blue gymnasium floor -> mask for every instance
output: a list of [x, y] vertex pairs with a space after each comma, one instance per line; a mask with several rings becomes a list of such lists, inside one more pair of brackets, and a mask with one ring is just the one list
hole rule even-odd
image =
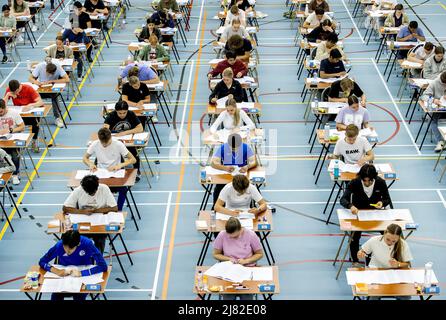
[[[265, 197], [277, 210], [274, 216], [275, 230], [269, 240], [280, 270], [281, 293], [275, 299], [353, 299], [343, 271], [338, 281], [334, 280], [337, 269], [331, 264], [342, 236], [336, 224], [325, 225], [322, 211], [332, 185], [324, 172], [316, 186], [312, 174], [319, 147], [310, 156], [307, 141], [312, 125], [303, 123], [304, 108], [300, 96], [303, 80], [297, 80], [296, 48], [293, 43], [295, 32], [282, 14], [286, 9], [283, 0], [259, 0], [256, 9], [269, 15], [261, 24], [258, 35], [260, 60], [258, 68], [260, 84], [259, 99], [263, 106], [261, 121], [268, 134], [263, 160], [275, 171], [268, 177], [268, 184], [262, 191]], [[133, 267], [121, 256], [130, 281], [126, 284], [116, 262], [107, 289], [108, 299], [196, 299], [192, 292], [194, 270], [204, 237], [195, 230], [195, 218], [204, 192], [198, 183], [198, 166], [196, 160], [200, 154], [199, 123], [205, 109], [209, 92], [206, 76], [209, 60], [216, 57], [208, 43], [215, 39], [214, 32], [220, 23], [212, 18], [219, 9], [215, 0], [196, 0], [193, 5], [191, 24], [187, 46], [178, 45], [181, 57], [180, 65], [174, 64], [175, 78], [172, 84], [174, 94], [170, 109], [176, 108], [176, 129], [186, 131], [181, 136], [186, 142], [187, 132], [191, 132], [190, 147], [194, 157], [189, 159], [185, 151], [178, 150], [176, 134], [161, 121], [157, 126], [163, 145], [159, 156], [151, 143], [147, 151], [151, 162], [159, 159], [160, 180], [151, 179], [152, 190], [143, 179], [133, 188], [142, 216], [139, 233], [129, 219], [124, 236], [134, 262]], [[128, 55], [126, 44], [135, 40], [133, 29], [143, 23], [149, 1], [133, 0], [125, 28], [116, 27], [112, 34], [113, 44], [101, 50], [105, 60], [94, 64], [94, 82], [84, 81], [78, 105], [73, 103], [68, 129], [56, 130], [56, 147], [51, 148], [51, 154], [43, 152], [33, 157], [38, 164], [40, 177], [33, 180], [34, 189], [29, 188], [26, 177], [22, 176], [22, 183], [12, 191], [20, 202], [23, 218], [13, 215], [14, 233], [2, 223], [0, 238], [0, 298], [5, 299], [27, 299], [18, 291], [25, 273], [55, 241], [44, 232], [47, 223], [61, 207], [70, 190], [65, 186], [70, 171], [83, 168], [81, 161], [89, 135], [102, 125], [100, 112], [103, 101], [115, 101], [118, 96], [114, 90], [119, 63]], [[378, 44], [372, 41], [368, 47], [363, 42], [365, 30], [356, 26], [347, 10], [353, 11], [347, 0], [329, 0], [336, 19], [341, 22], [341, 39], [352, 32], [344, 41], [346, 54], [352, 63], [352, 74], [367, 95], [373, 124], [385, 143], [375, 148], [377, 160], [392, 163], [400, 179], [390, 190], [396, 208], [409, 208], [420, 227], [409, 239], [414, 258], [414, 266], [420, 267], [431, 260], [440, 283], [446, 279], [445, 230], [446, 182], [438, 183], [439, 172], [432, 172], [435, 156], [430, 141], [419, 153], [412, 140], [420, 124], [420, 113], [409, 126], [404, 117], [408, 102], [407, 94], [401, 102], [395, 97], [401, 80], [393, 75], [388, 83], [383, 82], [384, 59], [377, 66], [373, 59]], [[43, 50], [53, 39], [67, 15], [59, 10], [52, 16], [57, 18], [47, 30], [38, 31], [38, 47], [19, 46], [22, 62], [1, 65], [1, 93], [10, 79], [27, 80], [26, 59], [43, 60]], [[411, 18], [417, 17], [429, 40], [444, 40], [446, 36], [442, 21], [446, 15], [446, 8], [440, 1], [409, 1], [415, 11], [405, 9]], [[214, 264], [209, 250], [204, 265]], [[45, 17], [51, 12], [45, 8]], [[199, 52], [199, 44], [205, 45]]]

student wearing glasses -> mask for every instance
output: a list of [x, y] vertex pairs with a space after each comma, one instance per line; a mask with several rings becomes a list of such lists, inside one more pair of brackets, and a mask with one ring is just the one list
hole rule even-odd
[[[375, 167], [370, 164], [364, 164], [361, 168], [356, 178], [350, 181], [340, 201], [342, 206], [350, 210], [352, 214], [357, 215], [359, 210], [373, 209], [381, 209], [387, 207], [391, 202], [390, 196], [388, 190], [385, 180], [379, 177]], [[350, 245], [350, 252], [353, 263], [353, 267], [357, 267], [359, 262], [358, 258], [359, 244], [362, 233], [358, 231], [353, 233]]]

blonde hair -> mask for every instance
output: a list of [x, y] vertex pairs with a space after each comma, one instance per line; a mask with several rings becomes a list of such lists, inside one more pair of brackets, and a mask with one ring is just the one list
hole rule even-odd
[[349, 97], [351, 92], [354, 88], [354, 84], [353, 80], [352, 80], [348, 78], [345, 78], [341, 80], [340, 83], [341, 90], [343, 91], [344, 95], [345, 98]]
[[239, 11], [239, 9], [237, 5], [233, 5], [230, 9], [230, 12], [234, 15], [238, 13]]
[[225, 77], [229, 77], [233, 78], [234, 74], [232, 69], [230, 67], [226, 68], [222, 73], [222, 76]]
[[158, 37], [154, 34], [152, 34], [149, 38], [149, 43], [151, 44], [153, 43], [158, 44]]
[[347, 125], [345, 135], [350, 138], [354, 138], [354, 137], [358, 136], [359, 132], [359, 130], [357, 126], [353, 124]]
[[134, 66], [130, 69], [128, 73], [128, 77], [136, 76], [137, 77], [139, 73], [139, 67], [136, 65]]
[[235, 108], [234, 118], [234, 122], [233, 123], [234, 127], [236, 127], [239, 125], [240, 121], [240, 112], [238, 108], [237, 107], [236, 100], [233, 98], [228, 98], [225, 105], [227, 109], [230, 106]]
[[129, 80], [129, 84], [133, 86], [134, 85], [138, 83], [140, 81], [138, 77], [136, 76], [132, 76], [127, 80]]

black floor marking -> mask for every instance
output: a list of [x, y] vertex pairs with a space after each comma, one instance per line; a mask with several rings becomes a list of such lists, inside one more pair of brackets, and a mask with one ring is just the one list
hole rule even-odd
[[115, 280], [121, 283], [125, 283], [125, 281], [123, 279], [119, 278], [115, 278]]
[[42, 224], [38, 223], [35, 224], [40, 228], [42, 227]]
[[28, 209], [27, 208], [23, 208], [22, 209], [24, 212], [28, 212]]
[[137, 290], [141, 289], [140, 288], [136, 286], [132, 286], [131, 288]]
[[33, 220], [36, 218], [32, 215], [29, 215], [29, 217], [32, 221]]

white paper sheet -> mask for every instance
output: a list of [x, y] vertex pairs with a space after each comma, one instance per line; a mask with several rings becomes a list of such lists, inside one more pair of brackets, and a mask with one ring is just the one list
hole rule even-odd
[[64, 60], [54, 59], [55, 58], [51, 59], [51, 60], [53, 64], [57, 64], [61, 66], [72, 66], [73, 64], [73, 60], [75, 59], [62, 59]]
[[[25, 113], [31, 113], [44, 112], [45, 108], [43, 107], [36, 107], [32, 109]], [[22, 114], [24, 114], [24, 112], [19, 112]]]
[[217, 64], [222, 61], [224, 61], [224, 59], [213, 59], [209, 61], [208, 64], [213, 65], [213, 64]]
[[253, 220], [251, 219], [239, 219], [242, 227], [247, 228], [245, 229], [253, 230]]
[[257, 178], [261, 178], [265, 179], [266, 177], [266, 171], [262, 170], [258, 171], [250, 171], [249, 176], [250, 179]]
[[157, 108], [156, 104], [154, 103], [148, 103], [150, 104], [144, 104], [143, 106], [145, 111], [146, 110], [156, 110]]
[[[390, 270], [377, 270], [355, 271], [346, 271], [347, 281], [349, 285], [355, 285], [356, 283], [379, 284], [407, 283], [424, 283], [424, 270], [396, 270], [392, 269]], [[432, 283], [439, 283], [433, 270], [432, 270]]]
[[52, 89], [62, 89], [66, 87], [66, 83], [56, 83], [52, 85]]
[[[358, 173], [361, 167], [357, 164], [347, 164], [340, 160], [338, 160], [339, 168], [340, 172], [347, 172]], [[332, 159], [329, 164], [328, 170], [329, 172], [333, 172], [334, 170], [334, 165], [335, 161], [336, 160]]]
[[217, 263], [206, 271], [204, 274], [210, 276], [223, 279], [228, 281], [240, 283], [246, 280], [250, 280], [252, 277], [252, 273], [251, 268], [245, 267], [239, 264], [235, 264], [230, 261], [225, 262]]
[[390, 164], [386, 163], [382, 163], [378, 164], [375, 163], [373, 164], [379, 173], [389, 173], [393, 172], [392, 168], [391, 168]]
[[402, 67], [412, 68], [421, 69], [423, 68], [423, 65], [421, 63], [409, 61], [407, 60], [406, 60], [402, 63]]
[[82, 283], [79, 278], [67, 277], [68, 278], [54, 279], [44, 279], [40, 291], [42, 293], [53, 293], [64, 292], [77, 293], [81, 291]]
[[111, 212], [107, 214], [98, 213], [94, 213], [90, 215], [80, 214], [70, 214], [69, 217], [72, 223], [90, 223], [91, 226], [97, 226], [115, 224], [124, 224], [124, 217], [122, 212]]
[[217, 108], [225, 108], [225, 104], [228, 99], [228, 96], [224, 96], [226, 97], [223, 97], [217, 100]]
[[10, 137], [10, 140], [19, 140], [26, 141], [28, 138], [30, 134], [28, 133], [12, 133]]
[[399, 220], [413, 222], [412, 215], [408, 209], [388, 209], [384, 210], [360, 210], [358, 214], [358, 220], [363, 221], [394, 221]]
[[273, 279], [273, 268], [271, 267], [254, 267], [256, 268], [252, 268], [252, 276], [253, 274], [252, 280], [257, 281], [272, 281]]
[[345, 209], [337, 209], [337, 213], [339, 221], [340, 220], [357, 220], [357, 216], [353, 214], [352, 214], [350, 210], [343, 208]]
[[133, 136], [132, 134], [127, 134], [129, 135], [124, 135], [120, 136], [112, 135], [112, 139], [117, 140], [132, 140]]
[[240, 102], [242, 103], [237, 103], [237, 108], [250, 109], [255, 108], [255, 103], [253, 102]]
[[148, 139], [149, 133], [147, 132], [141, 132], [143, 133], [138, 133], [133, 135], [133, 139], [136, 140], [140, 140], [147, 141]]
[[209, 175], [213, 175], [230, 174], [227, 171], [221, 170], [216, 169], [210, 166], [206, 166], [205, 171], [206, 169], [206, 174]]
[[81, 180], [84, 176], [89, 175], [94, 175], [98, 177], [99, 179], [112, 178], [124, 178], [125, 174], [125, 170], [123, 169], [115, 171], [108, 171], [107, 169], [99, 168], [95, 171], [87, 170], [78, 170], [75, 177], [76, 180]]

